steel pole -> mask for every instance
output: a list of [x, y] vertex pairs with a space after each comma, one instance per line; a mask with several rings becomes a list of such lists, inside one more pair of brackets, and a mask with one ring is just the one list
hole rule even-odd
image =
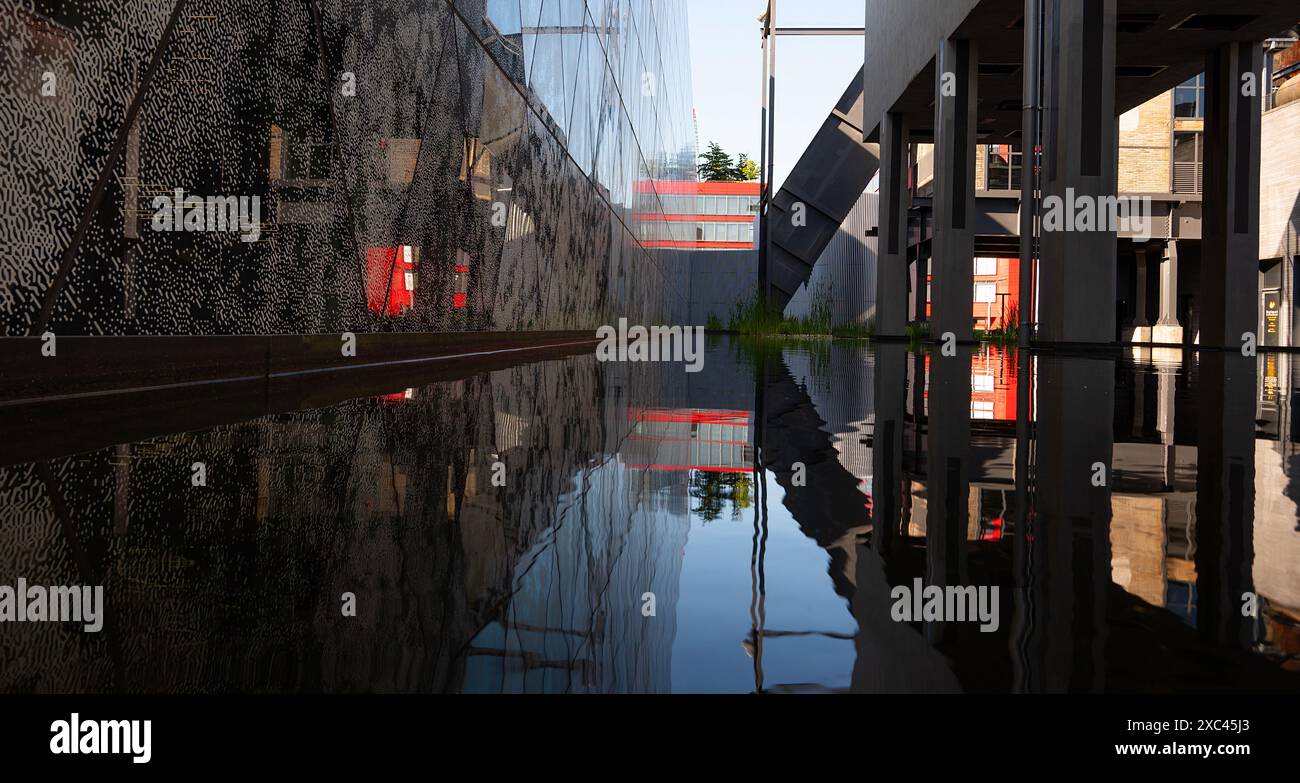
[[1020, 219], [1019, 342], [1020, 348], [1029, 348], [1033, 319], [1034, 263], [1036, 255], [1036, 235], [1040, 138], [1042, 27], [1042, 0], [1025, 0], [1025, 20], [1023, 80], [1022, 177]]
[[765, 309], [767, 302], [767, 249], [766, 236], [767, 224], [766, 205], [768, 184], [766, 163], [767, 155], [767, 131], [769, 112], [768, 82], [769, 78], [769, 58], [768, 49], [771, 6], [770, 1], [767, 10], [762, 18], [763, 24], [761, 35], [762, 65], [762, 81], [760, 87], [762, 98], [762, 110], [760, 128], [761, 143], [760, 144], [759, 191], [758, 262], [758, 285], [757, 296], [761, 307]]

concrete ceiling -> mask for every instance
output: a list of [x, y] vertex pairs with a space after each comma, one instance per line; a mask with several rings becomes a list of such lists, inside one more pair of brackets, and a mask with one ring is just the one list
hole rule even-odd
[[[1117, 45], [1116, 108], [1119, 114], [1139, 105], [1201, 72], [1207, 51], [1233, 40], [1262, 40], [1291, 30], [1300, 20], [1300, 2], [1288, 0], [1118, 0], [1119, 31]], [[957, 28], [955, 35], [979, 41], [981, 65], [979, 115], [981, 141], [1017, 143], [1021, 120], [1023, 29], [1024, 0], [982, 0]], [[906, 114], [920, 142], [933, 130], [934, 59], [909, 84], [893, 108]], [[1236, 29], [1212, 30], [1174, 29], [1194, 14], [1230, 15], [1236, 19], [1214, 19]], [[873, 131], [871, 141], [879, 140]]]

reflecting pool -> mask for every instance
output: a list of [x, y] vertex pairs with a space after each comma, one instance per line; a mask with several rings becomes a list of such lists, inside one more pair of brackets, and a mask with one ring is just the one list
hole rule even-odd
[[[703, 373], [668, 365], [601, 363], [588, 354], [462, 372], [435, 380], [401, 373], [333, 396], [316, 389], [289, 405], [204, 405], [191, 416], [137, 414], [131, 442], [51, 416], [3, 422], [20, 434], [0, 454], [0, 585], [102, 585], [105, 621], [98, 634], [59, 622], [0, 622], [0, 690], [48, 692], [1061, 692], [1300, 691], [1300, 429], [1291, 407], [1300, 372], [1288, 355], [1022, 355], [988, 346], [948, 356], [898, 345], [710, 339]], [[946, 614], [900, 617], [903, 587], [975, 588], [992, 597], [993, 624]]]

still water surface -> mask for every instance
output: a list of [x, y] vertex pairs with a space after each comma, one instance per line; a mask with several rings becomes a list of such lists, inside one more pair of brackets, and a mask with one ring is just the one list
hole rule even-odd
[[[212, 424], [168, 425], [135, 442], [8, 459], [0, 469], [0, 583], [103, 584], [109, 609], [102, 633], [85, 634], [69, 623], [0, 624], [0, 691], [546, 692], [1300, 691], [1300, 430], [1290, 406], [1298, 375], [1290, 357], [1183, 356], [1038, 357], [1031, 363], [989, 347], [950, 358], [852, 343], [751, 343], [713, 339], [701, 374], [666, 366], [602, 364], [583, 354], [420, 385], [395, 375], [381, 393]], [[977, 623], [894, 620], [892, 588], [923, 584], [997, 587], [997, 630], [982, 634]], [[204, 463], [205, 486], [194, 486], [194, 463]]]

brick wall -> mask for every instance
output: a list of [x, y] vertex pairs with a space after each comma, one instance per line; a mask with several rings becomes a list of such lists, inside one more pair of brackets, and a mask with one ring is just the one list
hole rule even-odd
[[1118, 188], [1121, 193], [1165, 193], [1171, 190], [1172, 95], [1167, 92], [1152, 98], [1120, 119]]
[[1300, 252], [1297, 246], [1296, 225], [1300, 218], [1300, 146], [1297, 142], [1297, 130], [1300, 126], [1300, 100], [1265, 113], [1262, 118], [1261, 147], [1260, 258], [1274, 258]]

